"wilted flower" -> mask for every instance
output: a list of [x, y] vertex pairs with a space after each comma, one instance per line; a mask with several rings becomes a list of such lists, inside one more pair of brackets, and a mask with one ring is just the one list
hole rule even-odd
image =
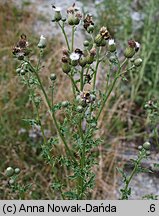
[[24, 34], [22, 34], [20, 38], [20, 39], [15, 47], [14, 46], [12, 51], [13, 55], [15, 55], [19, 60], [23, 60], [25, 55], [26, 56], [29, 54], [30, 50], [28, 48], [28, 44], [29, 46], [26, 35]]
[[75, 6], [75, 2], [72, 6], [67, 9], [68, 19], [68, 24], [71, 25], [78, 25], [82, 17], [82, 15], [80, 11], [78, 10], [80, 9]]
[[63, 55], [69, 56], [69, 52], [68, 49], [64, 48], [63, 49], [62, 51]]
[[86, 30], [91, 26], [95, 26], [94, 25], [93, 19], [91, 14], [87, 14], [85, 18], [84, 19], [84, 25], [83, 25]]
[[106, 39], [107, 41], [110, 37], [110, 35], [106, 27], [103, 26], [100, 30], [99, 34], [96, 34], [98, 35], [94, 38], [96, 39], [94, 40], [97, 45], [98, 46], [102, 46], [106, 44], [105, 41]]
[[133, 40], [129, 40], [128, 43], [128, 47], [125, 49], [124, 54], [126, 58], [132, 58], [134, 55], [136, 51], [135, 48], [136, 50], [136, 42]]
[[110, 35], [106, 27], [103, 26], [100, 30], [100, 35], [104, 38], [102, 39], [108, 40], [110, 37]]

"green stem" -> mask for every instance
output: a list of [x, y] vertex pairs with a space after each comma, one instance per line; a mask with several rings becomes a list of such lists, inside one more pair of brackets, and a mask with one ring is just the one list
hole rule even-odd
[[80, 90], [83, 91], [84, 82], [83, 77], [84, 72], [84, 68], [82, 67], [80, 74]]
[[[124, 186], [123, 191], [127, 191], [130, 183], [138, 168], [138, 166], [143, 158], [143, 156], [141, 156], [136, 162], [134, 169], [133, 169], [131, 174], [126, 182], [125, 187]], [[125, 197], [125, 193], [124, 195], [123, 193], [121, 199], [124, 200], [122, 199], [127, 199], [129, 198]]]
[[75, 90], [75, 88], [77, 92], [80, 92], [76, 84], [74, 78], [73, 80], [73, 75], [72, 74], [70, 75], [68, 74], [69, 77], [72, 83], [72, 87], [74, 95], [75, 96], [76, 95]]
[[29, 74], [28, 77], [27, 83], [30, 93], [32, 97], [33, 103], [35, 108], [38, 121], [38, 122], [40, 125], [40, 127], [44, 141], [45, 146], [47, 143], [47, 139], [44, 132], [44, 129], [41, 123], [40, 117], [39, 110], [36, 104], [33, 90], [30, 85], [29, 82]]
[[100, 62], [99, 57], [99, 48], [97, 51], [97, 58], [95, 70], [94, 74], [93, 85], [93, 90], [95, 90], [96, 80], [97, 73], [98, 71], [98, 67]]
[[72, 29], [72, 39], [71, 48], [71, 52], [73, 52], [74, 48], [74, 36], [75, 30], [75, 26], [73, 26]]
[[83, 195], [83, 190], [84, 180], [84, 176], [83, 171], [85, 164], [85, 145], [86, 143], [84, 139], [82, 127], [82, 118], [83, 120], [82, 116], [80, 119], [79, 126], [79, 132], [82, 142], [83, 147], [82, 149], [82, 153], [80, 161], [80, 165], [81, 175], [78, 180], [78, 199], [82, 199]]
[[120, 65], [115, 77], [111, 86], [108, 91], [107, 95], [105, 97], [103, 102], [97, 115], [96, 120], [98, 120], [103, 109], [107, 100], [109, 97], [116, 83], [116, 82], [121, 75], [120, 72], [125, 63], [129, 60], [125, 59], [121, 65]]
[[58, 22], [58, 24], [60, 27], [63, 33], [67, 46], [68, 50], [70, 50], [70, 48], [67, 36], [64, 28], [64, 23], [63, 26]]
[[112, 84], [111, 87], [110, 87], [108, 92], [105, 98], [104, 99], [102, 106], [101, 106], [96, 118], [96, 120], [98, 120], [103, 109], [107, 100], [109, 97], [115, 85], [117, 80], [119, 77], [120, 76], [116, 76], [114, 79]]
[[30, 66], [35, 74], [38, 81], [41, 89], [43, 93], [47, 103], [50, 110], [51, 115], [55, 125], [58, 133], [60, 137], [63, 142], [68, 153], [74, 162], [76, 165], [77, 163], [77, 162], [69, 148], [65, 139], [63, 135], [60, 130], [60, 128], [58, 124], [56, 119], [55, 114], [52, 110], [52, 107], [46, 92], [43, 86], [40, 78], [39, 75], [32, 65], [29, 63]]

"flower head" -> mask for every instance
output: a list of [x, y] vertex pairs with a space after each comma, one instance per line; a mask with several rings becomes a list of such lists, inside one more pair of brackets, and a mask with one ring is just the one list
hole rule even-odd
[[60, 7], [56, 7], [55, 6], [54, 11], [59, 12], [61, 12], [62, 8]]
[[54, 10], [55, 11], [54, 18], [52, 21], [56, 21], [57, 22], [61, 20], [62, 19], [61, 12], [62, 8], [61, 7], [57, 7], [54, 5], [52, 5], [52, 7]]
[[41, 48], [45, 48], [46, 46], [46, 39], [42, 34], [40, 37], [40, 42], [39, 40], [38, 47]]
[[140, 43], [139, 43], [135, 41], [136, 46], [135, 47], [135, 51], [137, 52], [140, 48]]
[[80, 56], [78, 53], [73, 52], [73, 53], [70, 54], [70, 59], [73, 61], [79, 60]]
[[110, 52], [115, 52], [116, 50], [116, 45], [114, 39], [109, 39], [108, 44], [108, 48]]
[[115, 45], [115, 43], [114, 39], [109, 39], [108, 43], [111, 47], [111, 45]]

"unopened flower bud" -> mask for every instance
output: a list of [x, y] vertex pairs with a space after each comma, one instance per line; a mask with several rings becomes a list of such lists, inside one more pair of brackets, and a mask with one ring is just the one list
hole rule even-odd
[[79, 64], [81, 67], [85, 67], [86, 63], [87, 65], [87, 61], [86, 57], [82, 56], [81, 57], [79, 60]]
[[76, 110], [78, 111], [76, 112], [82, 113], [83, 111], [83, 107], [79, 105], [79, 107], [78, 105]]
[[14, 172], [16, 173], [14, 174], [19, 174], [20, 172], [20, 168], [15, 168]]
[[148, 149], [146, 152], [146, 156], [150, 156], [151, 153]]
[[68, 101], [63, 101], [61, 105], [62, 105], [63, 109], [64, 108], [68, 107], [69, 103]]
[[87, 29], [88, 34], [89, 33], [93, 33], [94, 29], [94, 25], [89, 25]]
[[83, 44], [85, 47], [89, 46], [89, 41], [85, 40]]
[[16, 182], [15, 181], [14, 179], [10, 179], [9, 182], [10, 185], [12, 185]]
[[86, 58], [87, 60], [87, 64], [92, 64], [93, 63], [95, 58], [94, 57], [94, 56], [89, 54]]
[[135, 49], [134, 48], [129, 46], [129, 47], [126, 48], [124, 52], [124, 56], [127, 58], [132, 58], [133, 57], [135, 53]]
[[62, 65], [62, 69], [64, 73], [68, 74], [71, 70], [71, 65], [70, 67], [69, 63], [63, 63]]
[[46, 38], [42, 35], [41, 34], [40, 40], [38, 44], [38, 47], [42, 49], [46, 47]]
[[20, 73], [21, 75], [25, 75], [26, 73], [27, 72], [23, 69], [21, 69]]
[[21, 68], [17, 68], [16, 71], [19, 75], [20, 74]]
[[143, 148], [146, 150], [150, 150], [151, 145], [150, 142], [146, 142], [143, 144]]
[[141, 145], [139, 145], [138, 148], [138, 150], [142, 150], [143, 146]]
[[11, 177], [14, 173], [14, 169], [12, 167], [8, 167], [6, 170], [6, 176]]
[[96, 46], [100, 46], [100, 44], [101, 44], [103, 39], [101, 35], [99, 34], [95, 37], [94, 42], [98, 45]]
[[106, 41], [107, 40], [103, 39], [100, 45], [101, 46], [106, 46]]
[[141, 66], [142, 62], [142, 59], [141, 58], [137, 58], [136, 60], [135, 58], [134, 65], [137, 67]]
[[56, 74], [52, 73], [50, 76], [50, 80], [54, 81], [55, 79], [56, 81]]

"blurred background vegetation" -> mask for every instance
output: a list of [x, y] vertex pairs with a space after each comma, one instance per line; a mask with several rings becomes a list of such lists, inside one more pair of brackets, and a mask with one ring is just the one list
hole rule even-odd
[[[158, 140], [158, 115], [155, 116], [155, 122], [150, 123], [148, 114], [144, 107], [147, 102], [151, 100], [156, 102], [159, 98], [159, 65], [158, 61], [159, 57], [159, 0], [113, 0], [93, 1], [78, 1], [82, 4], [84, 12], [91, 10], [93, 13], [97, 33], [101, 26], [107, 26], [115, 40], [119, 49], [120, 56], [129, 39], [134, 39], [141, 44], [141, 55], [143, 59], [143, 63], [141, 67], [127, 75], [127, 80], [119, 82], [100, 118], [98, 136], [102, 137], [103, 142], [96, 151], [99, 152], [99, 162], [100, 166], [93, 169], [97, 174], [95, 189], [90, 194], [90, 199], [113, 199], [117, 197], [116, 190], [118, 186], [118, 176], [115, 166], [123, 166], [125, 159], [124, 154], [128, 157], [136, 153], [137, 147], [145, 141], [150, 140], [153, 146], [154, 152], [158, 152], [159, 147]], [[19, 167], [22, 171], [20, 181], [22, 183], [32, 184], [31, 188], [25, 196], [25, 199], [57, 199], [59, 194], [55, 194], [51, 186], [54, 180], [54, 176], [50, 168], [43, 160], [41, 154], [41, 145], [42, 139], [38, 129], [33, 129], [22, 120], [33, 116], [34, 115], [31, 103], [29, 101], [29, 95], [27, 89], [21, 85], [15, 71], [18, 64], [12, 56], [12, 48], [16, 43], [22, 33], [26, 34], [33, 50], [32, 55], [33, 61], [36, 61], [36, 57], [37, 51], [36, 47], [39, 39], [38, 26], [35, 27], [37, 20], [41, 20], [44, 25], [51, 22], [45, 16], [35, 9], [36, 5], [46, 1], [34, 1], [34, 8], [31, 1], [20, 1], [20, 6], [14, 1], [5, 0], [0, 2], [0, 33], [1, 37], [0, 44], [0, 56], [1, 60], [0, 65], [0, 150], [1, 154], [0, 161], [0, 199], [12, 199], [16, 198], [16, 194], [12, 194], [8, 188], [7, 180], [4, 175], [4, 171], [7, 166]], [[65, 100], [71, 98], [70, 89], [70, 83], [60, 69], [61, 50], [64, 45], [61, 37], [49, 37], [48, 42], [49, 44], [45, 52], [44, 58], [45, 66], [42, 72], [43, 81], [47, 86], [49, 74], [53, 72], [57, 74], [58, 79], [55, 100]], [[43, 122], [46, 126], [47, 131], [55, 135], [54, 126], [50, 125], [47, 112], [43, 118]], [[104, 69], [101, 68], [101, 72], [98, 77], [100, 86], [102, 84], [102, 76]], [[53, 25], [49, 25], [50, 31], [54, 31]], [[63, 178], [62, 170], [59, 177]], [[45, 110], [42, 106], [41, 111]], [[59, 115], [59, 119], [63, 117]]]

